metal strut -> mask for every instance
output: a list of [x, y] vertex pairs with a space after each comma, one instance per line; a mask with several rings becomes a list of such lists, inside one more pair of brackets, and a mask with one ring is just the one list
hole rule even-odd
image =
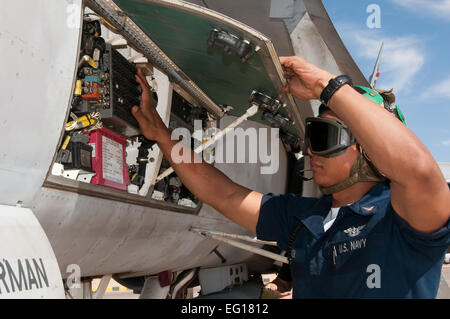
[[[254, 104], [241, 116], [234, 121], [229, 125], [218, 133], [213, 136], [212, 138], [195, 148], [194, 151], [196, 154], [200, 154], [206, 149], [211, 146], [230, 132], [237, 126], [239, 125], [250, 117], [254, 116], [258, 111], [258, 105]], [[158, 176], [154, 182], [153, 185], [157, 183], [174, 172], [173, 167], [170, 167]]]
[[277, 246], [277, 242], [259, 240], [248, 236], [220, 232], [191, 227], [190, 231], [198, 234], [204, 237], [210, 238], [227, 243], [228, 244], [259, 255], [284, 263], [289, 264], [288, 258], [265, 250], [260, 248], [249, 245], [233, 239], [238, 239], [244, 241], [261, 244], [264, 244], [273, 246]]
[[86, 4], [97, 13], [107, 19], [107, 24], [111, 25], [120, 31], [120, 34], [124, 36], [128, 42], [138, 49], [153, 65], [167, 74], [170, 79], [181, 87], [186, 92], [196, 100], [200, 105], [204, 107], [217, 119], [221, 118], [224, 114], [223, 110], [202, 91], [191, 79], [187, 77], [161, 49], [112, 1], [108, 0], [86, 0]]

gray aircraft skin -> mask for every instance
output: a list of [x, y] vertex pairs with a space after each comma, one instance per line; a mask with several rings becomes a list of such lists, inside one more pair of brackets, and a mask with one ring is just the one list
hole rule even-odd
[[[81, 34], [80, 28], [67, 26], [83, 19], [82, 13], [68, 8], [86, 5], [100, 14], [102, 9], [117, 6], [112, 0], [69, 1], [39, 1], [27, 2], [28, 10], [35, 13], [27, 26], [19, 26], [17, 19], [2, 17], [0, 24], [0, 44], [8, 49], [4, 61], [10, 61], [0, 81], [7, 93], [0, 98], [2, 106], [0, 111], [1, 127], [0, 177], [1, 181], [0, 202], [7, 205], [20, 205], [31, 208], [46, 233], [56, 256], [63, 279], [69, 277], [68, 266], [75, 264], [80, 267], [82, 277], [98, 277], [112, 273], [120, 279], [154, 275], [166, 271], [174, 273], [197, 268], [209, 268], [244, 263], [252, 273], [274, 270], [272, 260], [212, 239], [204, 238], [190, 231], [192, 227], [250, 236], [254, 235], [224, 217], [207, 204], [200, 204], [195, 208], [184, 207], [171, 203], [52, 175], [52, 166], [63, 138], [64, 128], [70, 113], [70, 102], [75, 84]], [[226, 16], [239, 25], [247, 25], [268, 38], [259, 54], [270, 53], [263, 62], [277, 89], [286, 83], [277, 56], [297, 55], [335, 74], [349, 74], [356, 84], [369, 85], [339, 37], [321, 1], [311, 0], [278, 1], [274, 0], [201, 0], [187, 3], [171, 0], [146, 1], [139, 2], [162, 5], [172, 10], [185, 10], [205, 17], [214, 12], [221, 13], [217, 19], [227, 20]], [[288, 148], [280, 142], [279, 170], [274, 174], [261, 175], [262, 163], [214, 163], [216, 167], [237, 183], [263, 193], [285, 193], [290, 175], [288, 168]], [[300, 138], [303, 134], [300, 120], [317, 113], [319, 101], [301, 101], [286, 95], [280, 98], [287, 103], [290, 116], [297, 120], [294, 126]], [[189, 91], [198, 89], [200, 94], [192, 100], [213, 110], [216, 104], [207, 95], [202, 102], [197, 98], [205, 95], [200, 87], [178, 82], [170, 75], [170, 84], [189, 98]], [[303, 182], [303, 196], [318, 196], [317, 188], [312, 182]], [[20, 12], [20, 1], [9, 1], [3, 5], [3, 12]], [[222, 128], [236, 118], [221, 113], [219, 108], [218, 115]], [[269, 126], [248, 119], [239, 126], [261, 128]], [[153, 58], [141, 51], [151, 64]], [[180, 74], [184, 71], [175, 69], [169, 72]], [[111, 17], [103, 17], [112, 23]], [[133, 22], [131, 14], [128, 21]]]

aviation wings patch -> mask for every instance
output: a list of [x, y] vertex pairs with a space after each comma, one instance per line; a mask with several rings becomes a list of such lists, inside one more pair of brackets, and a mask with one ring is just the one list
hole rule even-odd
[[352, 227], [347, 228], [349, 229], [344, 230], [344, 234], [345, 232], [349, 237], [353, 237], [358, 236], [361, 232], [361, 230], [367, 225], [360, 225], [362, 226]]

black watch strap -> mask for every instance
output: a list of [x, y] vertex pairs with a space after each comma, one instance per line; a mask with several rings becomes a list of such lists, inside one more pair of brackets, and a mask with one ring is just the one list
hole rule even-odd
[[331, 98], [336, 91], [341, 87], [346, 84], [353, 85], [352, 80], [349, 76], [345, 75], [340, 75], [335, 78], [330, 80], [327, 86], [325, 87], [320, 96], [320, 100], [321, 100], [323, 104], [328, 105], [328, 103]]

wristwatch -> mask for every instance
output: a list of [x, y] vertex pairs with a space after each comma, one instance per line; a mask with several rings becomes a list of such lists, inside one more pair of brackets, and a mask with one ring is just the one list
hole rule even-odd
[[323, 90], [320, 96], [320, 100], [321, 100], [323, 104], [328, 105], [328, 103], [331, 98], [336, 91], [341, 87], [346, 84], [353, 85], [352, 80], [349, 76], [345, 75], [340, 75], [335, 78], [330, 80], [328, 84]]

